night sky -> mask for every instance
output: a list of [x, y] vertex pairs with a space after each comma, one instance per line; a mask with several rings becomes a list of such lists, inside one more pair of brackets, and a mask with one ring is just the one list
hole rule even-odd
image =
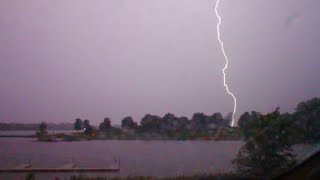
[[[113, 124], [120, 124], [122, 117], [131, 116], [137, 121], [147, 113], [163, 116], [168, 112], [181, 116], [191, 117], [194, 112], [203, 112], [209, 115], [219, 111], [225, 115], [233, 109], [233, 99], [227, 94], [223, 85], [222, 69], [225, 63], [217, 37], [216, 27], [218, 20], [214, 12], [215, 0], [107, 0], [87, 1], [83, 0], [55, 1], [33, 0], [28, 1], [8, 0], [0, 0], [0, 122], [72, 122], [78, 117], [91, 120], [93, 125], [102, 121], [104, 117], [110, 117]], [[282, 112], [293, 111], [297, 103], [320, 95], [320, 0], [221, 0], [218, 13], [222, 16], [221, 33], [230, 62], [227, 71], [227, 83], [239, 102], [236, 117], [247, 111], [269, 112], [280, 106]]]

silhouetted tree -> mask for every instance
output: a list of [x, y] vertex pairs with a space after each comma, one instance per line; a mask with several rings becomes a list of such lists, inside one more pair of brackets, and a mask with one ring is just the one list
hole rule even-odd
[[45, 122], [41, 122], [43, 123], [40, 123], [38, 128], [37, 133], [38, 136], [42, 136], [48, 134], [47, 131], [47, 124]]
[[[211, 116], [209, 118], [209, 123], [211, 124], [212, 122], [215, 126], [215, 128], [213, 128], [215, 133], [215, 139], [219, 139], [221, 135], [223, 132], [223, 128], [227, 126], [229, 126], [228, 121], [226, 121], [223, 117], [221, 113], [217, 112], [218, 113], [215, 113]], [[210, 124], [208, 128], [209, 128], [213, 125], [211, 125]]]
[[159, 116], [147, 114], [141, 119], [141, 124], [143, 129], [149, 131], [156, 131], [160, 130], [161, 122], [161, 118]]
[[90, 125], [90, 121], [86, 119], [86, 120], [83, 121], [84, 133], [87, 135], [92, 135], [92, 134], [94, 131], [93, 127]]
[[313, 98], [313, 99], [303, 102], [299, 103], [296, 108], [296, 110], [293, 115], [293, 119], [294, 119], [296, 125], [301, 128], [301, 137], [304, 142], [311, 143], [315, 143], [320, 141], [320, 98]]
[[241, 115], [238, 121], [238, 124], [243, 135], [246, 137], [252, 136], [252, 134], [254, 131], [253, 127], [252, 126], [254, 125], [253, 121], [255, 121], [257, 119], [261, 118], [262, 114], [258, 112], [252, 111], [251, 114], [249, 112], [245, 112], [245, 113]]
[[190, 122], [187, 117], [183, 117], [185, 116], [181, 117], [178, 118], [179, 126], [181, 129], [182, 130], [187, 130], [187, 126], [188, 126]]
[[83, 121], [83, 127], [86, 128], [89, 126], [90, 126], [90, 121], [87, 119]]
[[135, 129], [137, 127], [137, 123], [133, 121], [135, 120], [132, 119], [132, 117], [126, 117], [122, 120], [121, 127], [124, 128], [131, 129]]
[[106, 131], [110, 129], [111, 127], [111, 122], [109, 118], [107, 116], [101, 124], [100, 122], [99, 129], [101, 131]]
[[177, 118], [174, 114], [170, 113], [167, 113], [162, 119], [163, 122], [166, 123], [170, 124], [171, 122]]
[[74, 129], [77, 130], [82, 130], [83, 128], [83, 121], [79, 118], [78, 117], [75, 121], [74, 125]]
[[[293, 166], [295, 162], [291, 144], [290, 137], [292, 132], [291, 128], [292, 122], [285, 119], [280, 113], [278, 107], [274, 112], [264, 115], [256, 116], [251, 120], [246, 122], [245, 128], [250, 127], [250, 133], [246, 134], [245, 139], [246, 143], [239, 151], [237, 157], [233, 162], [237, 165], [238, 170], [242, 173], [250, 176], [263, 177], [271, 177], [276, 175], [280, 173]], [[246, 112], [246, 117], [248, 114]]]
[[179, 130], [179, 123], [178, 119], [175, 115], [171, 113], [167, 113], [162, 119], [160, 123], [160, 128], [162, 132], [173, 132], [177, 130], [178, 128]]
[[216, 124], [218, 126], [225, 126], [227, 122], [226, 122], [221, 113], [217, 112], [218, 113], [215, 113], [211, 116], [209, 118], [209, 122], [212, 123]]
[[191, 120], [191, 123], [193, 127], [194, 128], [199, 131], [205, 131], [207, 128], [208, 123], [206, 122], [209, 122], [209, 117], [203, 113], [194, 113]]

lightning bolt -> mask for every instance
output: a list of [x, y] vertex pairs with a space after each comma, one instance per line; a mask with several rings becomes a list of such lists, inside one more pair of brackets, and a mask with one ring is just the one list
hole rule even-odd
[[220, 0], [217, 0], [216, 2], [215, 9], [215, 13], [218, 19], [217, 30], [217, 35], [218, 41], [219, 41], [221, 46], [222, 52], [226, 61], [225, 67], [223, 69], [223, 79], [224, 85], [228, 94], [231, 95], [234, 101], [234, 105], [232, 119], [231, 126], [234, 126], [235, 120], [235, 114], [237, 106], [237, 100], [233, 93], [229, 91], [228, 85], [226, 83], [226, 72], [225, 72], [228, 67], [229, 60], [227, 55], [226, 54], [224, 47], [224, 43], [222, 41], [220, 37], [220, 31], [221, 17], [218, 12], [218, 8]]

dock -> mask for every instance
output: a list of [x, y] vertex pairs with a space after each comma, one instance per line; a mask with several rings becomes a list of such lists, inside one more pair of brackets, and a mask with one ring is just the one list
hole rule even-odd
[[118, 172], [121, 170], [118, 168], [25, 168], [17, 169], [11, 168], [13, 169], [0, 169], [0, 173], [66, 173], [83, 172]]
[[30, 164], [22, 164], [17, 166], [13, 168], [6, 168], [0, 169], [0, 173], [66, 173], [85, 172], [119, 172], [120, 170], [120, 166], [119, 162], [115, 164], [108, 167], [96, 168], [76, 168], [75, 169], [76, 165], [75, 163], [69, 163], [56, 168], [35, 168]]

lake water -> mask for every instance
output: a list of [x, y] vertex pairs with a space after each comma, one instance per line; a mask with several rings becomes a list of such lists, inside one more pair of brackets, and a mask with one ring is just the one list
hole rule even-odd
[[[31, 162], [34, 167], [57, 167], [69, 162], [73, 159], [77, 163], [77, 167], [105, 167], [113, 163], [115, 158], [120, 158], [120, 172], [116, 173], [81, 173], [81, 175], [92, 176], [132, 176], [136, 175], [151, 176], [163, 176], [190, 175], [203, 172], [214, 173], [222, 173], [231, 171], [234, 168], [231, 162], [236, 156], [237, 152], [244, 143], [241, 141], [145, 141], [135, 140], [127, 141], [123, 140], [91, 141], [65, 142], [52, 143], [38, 142], [34, 139], [30, 138], [0, 138], [0, 168], [4, 168], [13, 167], [20, 164]], [[69, 177], [75, 173], [67, 174], [36, 174], [36, 179], [52, 179], [56, 176], [61, 177]], [[299, 160], [311, 151], [308, 146], [300, 145], [295, 148], [299, 155]], [[5, 179], [24, 179], [25, 174], [0, 174], [0, 180]], [[320, 149], [319, 145], [316, 149]], [[26, 135], [21, 132], [20, 134]]]
[[[211, 141], [120, 141], [116, 140], [104, 141], [92, 141], [62, 142], [54, 143], [38, 142], [34, 139], [26, 138], [0, 138], [0, 168], [11, 167], [23, 163], [31, 162], [34, 167], [57, 167], [69, 162], [74, 159], [78, 167], [104, 167], [113, 163], [115, 158], [120, 158], [120, 173], [101, 173], [89, 174], [92, 176], [104, 176], [108, 175], [127, 176], [137, 175], [154, 176], [173, 176], [181, 174], [192, 174], [202, 172], [222, 173], [232, 170], [232, 165], [231, 161], [236, 155], [238, 149], [242, 146], [243, 142], [235, 141], [221, 141], [217, 142]], [[24, 177], [24, 174], [16, 175], [0, 174], [0, 179]]]

